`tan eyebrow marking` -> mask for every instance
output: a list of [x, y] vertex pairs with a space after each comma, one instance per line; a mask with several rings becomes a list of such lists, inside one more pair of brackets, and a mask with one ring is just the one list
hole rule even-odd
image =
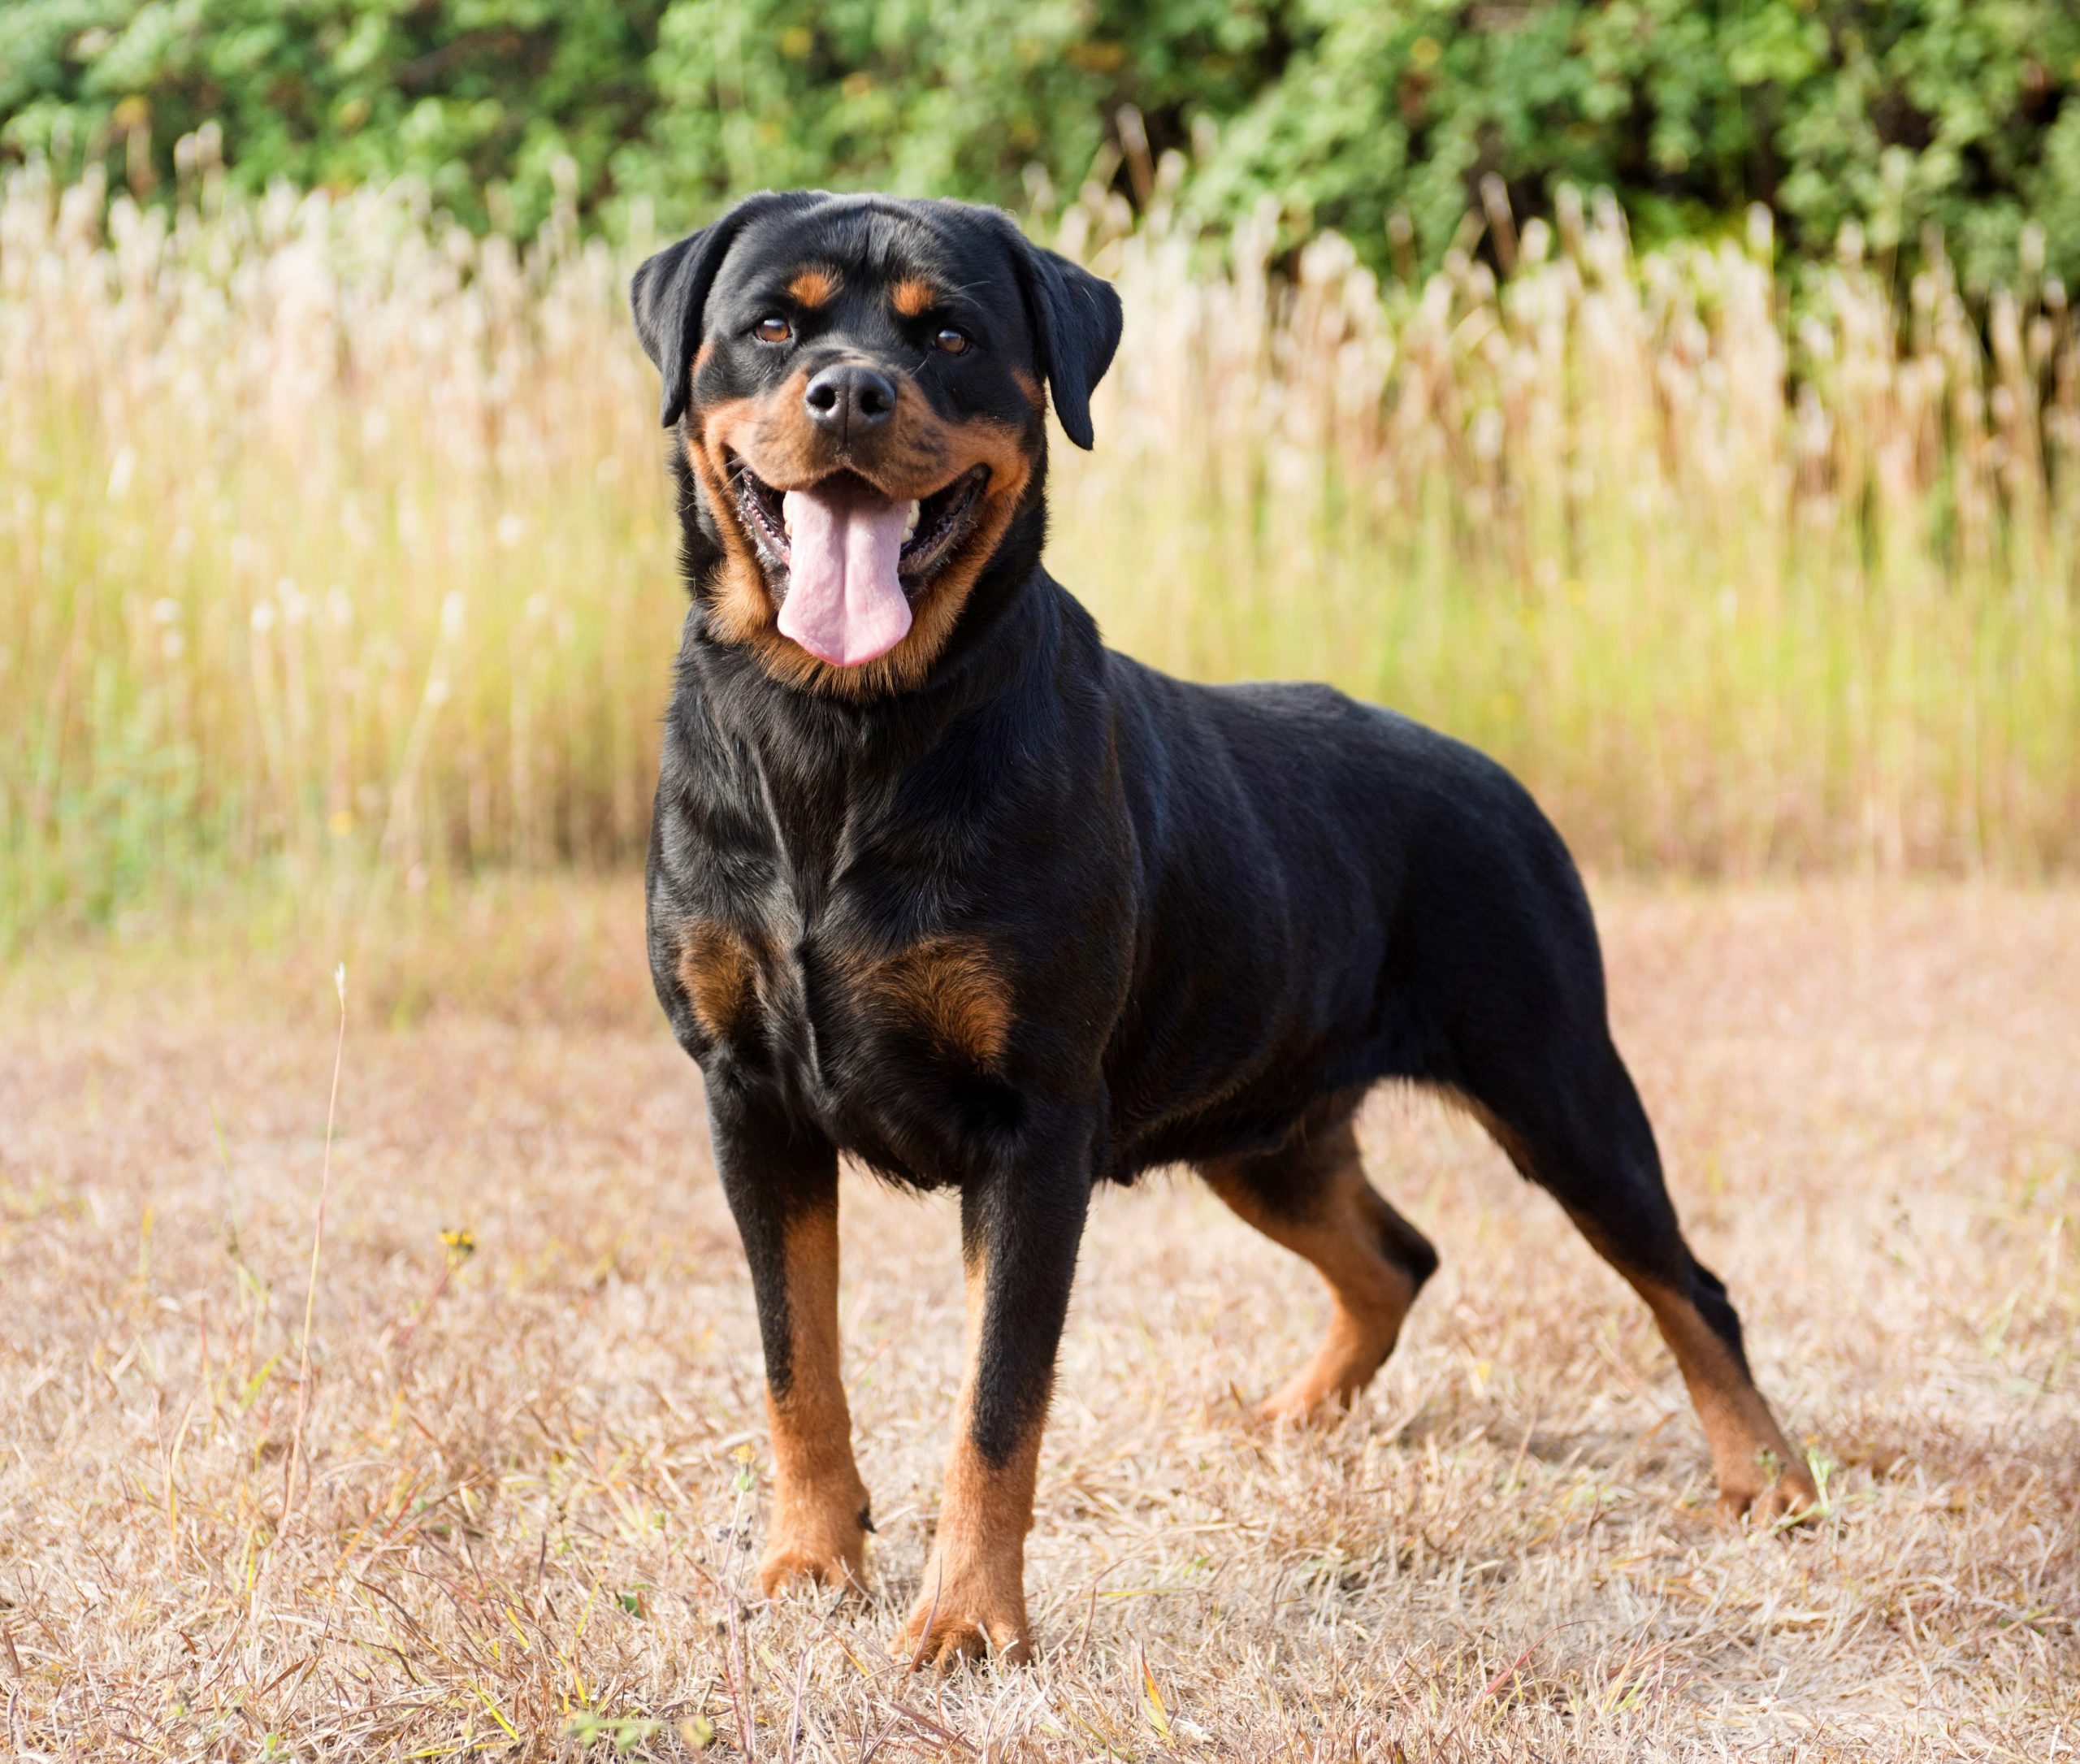
[[893, 284], [890, 293], [892, 303], [897, 313], [907, 317], [916, 317], [928, 311], [940, 301], [939, 292], [932, 283], [918, 277], [904, 277]]
[[841, 285], [840, 277], [834, 271], [822, 267], [811, 267], [799, 271], [787, 285], [787, 293], [791, 298], [804, 307], [814, 308], [824, 305], [834, 297]]

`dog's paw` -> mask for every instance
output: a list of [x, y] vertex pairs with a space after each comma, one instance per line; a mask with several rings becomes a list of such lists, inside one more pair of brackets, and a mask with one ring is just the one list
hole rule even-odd
[[1786, 1522], [1804, 1525], [1818, 1516], [1821, 1502], [1818, 1490], [1805, 1465], [1801, 1463], [1779, 1467], [1766, 1463], [1758, 1465], [1753, 1480], [1722, 1487], [1718, 1506], [1722, 1520], [1731, 1524], [1745, 1521], [1757, 1528], [1771, 1528]]
[[1343, 1407], [1330, 1399], [1318, 1396], [1293, 1398], [1282, 1393], [1259, 1402], [1249, 1411], [1249, 1420], [1256, 1426], [1272, 1428], [1280, 1426], [1320, 1428], [1331, 1424], [1345, 1412]]
[[864, 1587], [864, 1531], [856, 1527], [847, 1535], [825, 1536], [774, 1532], [760, 1564], [759, 1576], [761, 1590], [768, 1598], [777, 1597], [792, 1584], [802, 1583], [826, 1587]]
[[791, 1547], [769, 1547], [760, 1561], [758, 1579], [765, 1597], [776, 1598], [797, 1583], [826, 1587], [864, 1585], [864, 1551], [821, 1554]]
[[1317, 1374], [1311, 1368], [1289, 1379], [1285, 1385], [1249, 1409], [1249, 1419], [1256, 1425], [1271, 1427], [1280, 1424], [1315, 1427], [1330, 1426], [1349, 1413], [1363, 1385], [1358, 1380], [1341, 1381]]
[[890, 1649], [914, 1671], [928, 1665], [942, 1672], [958, 1664], [992, 1654], [1009, 1665], [1024, 1664], [1031, 1658], [1033, 1650], [1021, 1592], [1007, 1593], [955, 1578], [934, 1588], [934, 1575], [928, 1571], [926, 1585]]
[[1350, 1413], [1391, 1351], [1396, 1328], [1376, 1322], [1368, 1325], [1341, 1311], [1314, 1356], [1250, 1411], [1252, 1419], [1259, 1424], [1296, 1423], [1315, 1425], [1331, 1424]]

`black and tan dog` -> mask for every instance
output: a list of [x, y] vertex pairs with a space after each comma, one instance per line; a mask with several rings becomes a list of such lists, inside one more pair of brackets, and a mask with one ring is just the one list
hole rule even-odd
[[1585, 895], [1560, 838], [1512, 778], [1468, 748], [1318, 686], [1190, 686], [1106, 650], [1090, 616], [1043, 570], [1046, 396], [1072, 442], [1091, 445], [1089, 398], [1119, 341], [1121, 308], [1109, 286], [1025, 239], [1003, 215], [963, 205], [800, 193], [756, 197], [642, 266], [632, 293], [640, 340], [662, 373], [691, 595], [665, 737], [648, 874], [649, 949], [656, 986], [680, 1041], [703, 1067], [716, 1160], [750, 1261], [765, 1356], [775, 1492], [763, 1585], [860, 1578], [869, 1503], [852, 1452], [838, 1338], [838, 1155], [847, 1151], [898, 1183], [960, 1190], [970, 1353], [933, 1554], [900, 1645], [920, 1660], [1029, 1648], [1022, 1560], [1056, 1352], [1093, 1185], [1188, 1163], [1236, 1212], [1321, 1272], [1335, 1305], [1320, 1352], [1267, 1406], [1283, 1415], [1353, 1398], [1384, 1361], [1436, 1254], [1363, 1176], [1350, 1121], [1367, 1088], [1385, 1078], [1432, 1086], [1474, 1110], [1523, 1174], [1545, 1185], [1651, 1307], [1700, 1411], [1725, 1504], [1777, 1515], [1815, 1496], [1750, 1377], [1734, 1307], [1679, 1233], [1646, 1116], [1609, 1034], [1599, 948]]

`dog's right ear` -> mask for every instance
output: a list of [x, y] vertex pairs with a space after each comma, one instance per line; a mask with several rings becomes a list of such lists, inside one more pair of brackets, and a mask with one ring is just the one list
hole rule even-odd
[[690, 400], [690, 370], [700, 342], [704, 309], [715, 277], [732, 241], [749, 222], [778, 209], [808, 206], [819, 192], [763, 193], [744, 199], [711, 224], [651, 257], [636, 271], [630, 284], [630, 303], [639, 340], [662, 376], [661, 425], [670, 428], [684, 413]]

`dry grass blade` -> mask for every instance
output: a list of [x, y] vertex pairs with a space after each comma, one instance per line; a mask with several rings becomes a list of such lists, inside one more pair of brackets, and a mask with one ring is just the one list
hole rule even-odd
[[333, 977], [339, 1010], [333, 1069], [329, 1091], [320, 1186], [314, 1214], [305, 1305], [300, 1338], [296, 1413], [285, 1472], [280, 1527], [284, 1531], [292, 1523], [308, 1409], [310, 1376], [310, 1347], [331, 1181], [333, 1142], [346, 1024], [345, 969], [342, 964], [336, 968]]

